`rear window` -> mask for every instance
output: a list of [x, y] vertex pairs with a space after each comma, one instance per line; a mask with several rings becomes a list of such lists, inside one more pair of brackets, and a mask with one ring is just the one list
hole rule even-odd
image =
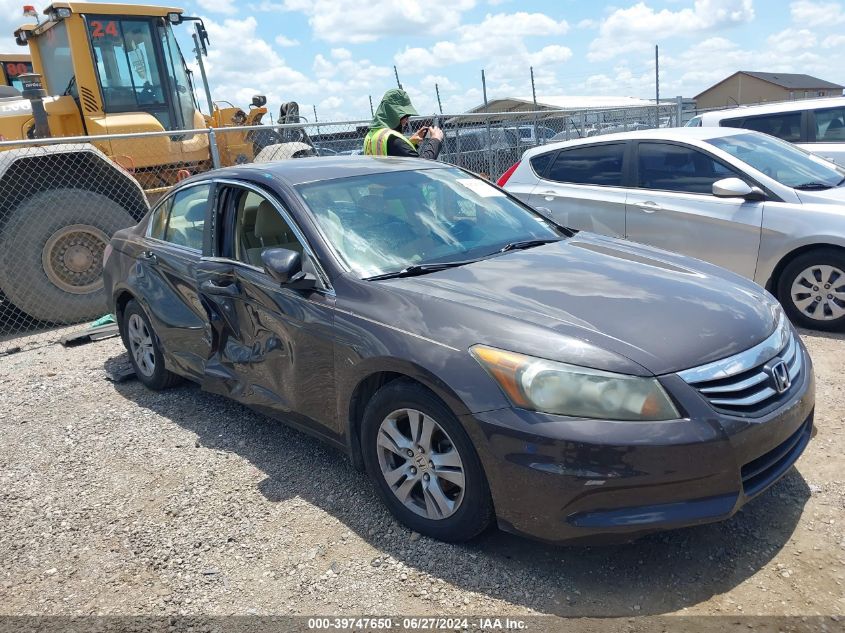
[[801, 142], [801, 111], [754, 116], [739, 117], [721, 120], [720, 127], [734, 127], [747, 129], [765, 133], [790, 142]]
[[550, 152], [548, 153], [540, 154], [531, 158], [530, 161], [531, 166], [537, 176], [543, 176], [545, 173], [554, 156], [555, 152]]
[[622, 167], [625, 144], [619, 143], [577, 147], [560, 151], [549, 169], [546, 179], [566, 183], [611, 186], [622, 186]]

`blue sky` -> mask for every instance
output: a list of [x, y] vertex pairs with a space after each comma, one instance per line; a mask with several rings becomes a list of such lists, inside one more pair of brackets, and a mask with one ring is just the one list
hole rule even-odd
[[[274, 111], [282, 101], [296, 100], [310, 119], [313, 104], [321, 120], [369, 118], [369, 94], [377, 102], [384, 90], [395, 86], [393, 64], [421, 113], [436, 111], [434, 83], [439, 83], [445, 112], [457, 112], [481, 103], [480, 69], [486, 69], [489, 98], [530, 95], [529, 66], [534, 66], [539, 101], [545, 95], [606, 95], [654, 97], [653, 45], [660, 44], [661, 96], [692, 96], [737, 70], [804, 72], [845, 84], [845, 5], [837, 0], [649, 0], [638, 2], [612, 2], [513, 0], [185, 0], [184, 9], [205, 18], [211, 34], [211, 51], [207, 63], [214, 97], [245, 105], [253, 93], [266, 94]], [[0, 0], [5, 23], [19, 24], [20, 3]]]

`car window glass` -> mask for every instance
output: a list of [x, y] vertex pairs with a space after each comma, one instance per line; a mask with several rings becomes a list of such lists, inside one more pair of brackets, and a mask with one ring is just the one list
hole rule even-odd
[[453, 168], [436, 168], [372, 174], [304, 184], [297, 188], [327, 240], [340, 258], [353, 271], [363, 277], [401, 270], [410, 265], [464, 260], [498, 254], [507, 243], [535, 239], [561, 240], [563, 232], [545, 218], [511, 199], [490, 183]]
[[801, 111], [792, 112], [722, 120], [720, 126], [725, 127], [739, 127], [764, 133], [792, 142], [799, 142], [801, 138]]
[[191, 187], [182, 190], [173, 195], [169, 211], [169, 217], [164, 237], [164, 241], [202, 251], [206, 208], [212, 185], [205, 184]]
[[559, 152], [546, 177], [549, 180], [568, 183], [614, 186], [622, 186], [622, 164], [625, 145], [620, 143], [578, 147]]
[[732, 156], [780, 183], [789, 187], [798, 187], [809, 184], [813, 186], [832, 187], [839, 186], [845, 178], [845, 171], [833, 164], [779, 139], [749, 132], [709, 139], [708, 143]]
[[548, 152], [532, 157], [530, 161], [531, 166], [536, 174], [542, 177], [555, 154], [555, 152]]
[[172, 197], [165, 200], [154, 209], [150, 222], [150, 228], [149, 233], [150, 237], [161, 240], [164, 239], [168, 216], [173, 199]]
[[841, 142], [845, 141], [845, 107], [840, 107], [836, 108], [815, 110], [816, 140], [822, 142]]
[[714, 181], [737, 175], [732, 170], [704, 153], [692, 148], [661, 143], [640, 143], [638, 147], [638, 187], [659, 190], [711, 194]]
[[273, 203], [266, 197], [252, 190], [237, 190], [234, 238], [233, 241], [234, 259], [263, 269], [261, 253], [268, 248], [283, 248], [303, 253], [303, 246], [288, 223]]

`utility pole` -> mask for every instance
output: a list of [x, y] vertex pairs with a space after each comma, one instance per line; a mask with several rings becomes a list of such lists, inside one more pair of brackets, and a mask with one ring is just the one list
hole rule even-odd
[[659, 52], [658, 45], [655, 45], [655, 83], [656, 105], [656, 123], [655, 127], [659, 129], [660, 121], [660, 107], [659, 103], [660, 99], [659, 80]]
[[441, 115], [443, 114], [443, 110], [439, 91], [439, 87], [437, 83], [435, 83], [435, 86], [437, 99], [439, 111]]
[[[532, 93], [533, 105], [533, 109], [535, 113], [533, 116], [534, 124], [534, 139], [537, 144], [541, 144], [538, 133], [537, 114], [538, 108], [536, 96], [535, 82], [534, 78], [533, 67], [532, 65], [530, 68], [530, 74]], [[520, 136], [517, 132], [517, 139], [519, 140]]]
[[374, 112], [372, 96], [370, 94], [369, 96], [369, 102], [371, 113], [371, 117], [374, 117]]
[[315, 124], [317, 124], [316, 127], [316, 131], [318, 138], [320, 135], [320, 130], [318, 122], [318, 118], [315, 104], [312, 104], [314, 116]]
[[402, 90], [402, 85], [399, 78], [397, 66], [395, 64], [394, 66], [394, 72], [398, 88]]
[[487, 110], [488, 104], [485, 72], [482, 68], [481, 73], [483, 96], [486, 115], [486, 124], [488, 143], [487, 152], [487, 172], [488, 176], [492, 176], [492, 169], [493, 165], [492, 156], [492, 138], [489, 113]]

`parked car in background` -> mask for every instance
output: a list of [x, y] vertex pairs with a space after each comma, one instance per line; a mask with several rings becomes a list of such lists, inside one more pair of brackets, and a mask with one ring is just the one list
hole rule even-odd
[[515, 132], [519, 140], [520, 147], [533, 146], [550, 142], [557, 132], [551, 128], [537, 124], [536, 129], [534, 125], [523, 125], [516, 127], [506, 127], [505, 129]]
[[105, 289], [139, 380], [160, 390], [183, 377], [318, 436], [349, 454], [354, 464], [368, 472], [387, 507], [409, 528], [436, 538], [461, 541], [477, 534], [495, 519], [504, 529], [554, 541], [600, 536], [629, 539], [651, 531], [724, 519], [783, 477], [811, 439], [815, 385], [810, 357], [773, 297], [749, 281], [704, 262], [593, 234], [573, 235], [484, 180], [433, 160], [364, 157], [303, 159], [229, 168], [187, 179], [172, 189], [139, 225], [116, 233], [105, 256]]
[[765, 133], [796, 144], [804, 149], [845, 167], [845, 97], [834, 97], [783, 102], [740, 107], [704, 113], [687, 121], [687, 127], [710, 127], [714, 126], [743, 128]]
[[554, 221], [569, 227], [627, 239], [706, 260], [748, 277], [775, 293], [794, 323], [825, 330], [845, 330], [845, 170], [783, 141], [757, 132], [727, 128], [673, 128], [623, 133], [573, 141], [532, 149], [498, 181], [510, 192], [536, 208], [545, 208]]

